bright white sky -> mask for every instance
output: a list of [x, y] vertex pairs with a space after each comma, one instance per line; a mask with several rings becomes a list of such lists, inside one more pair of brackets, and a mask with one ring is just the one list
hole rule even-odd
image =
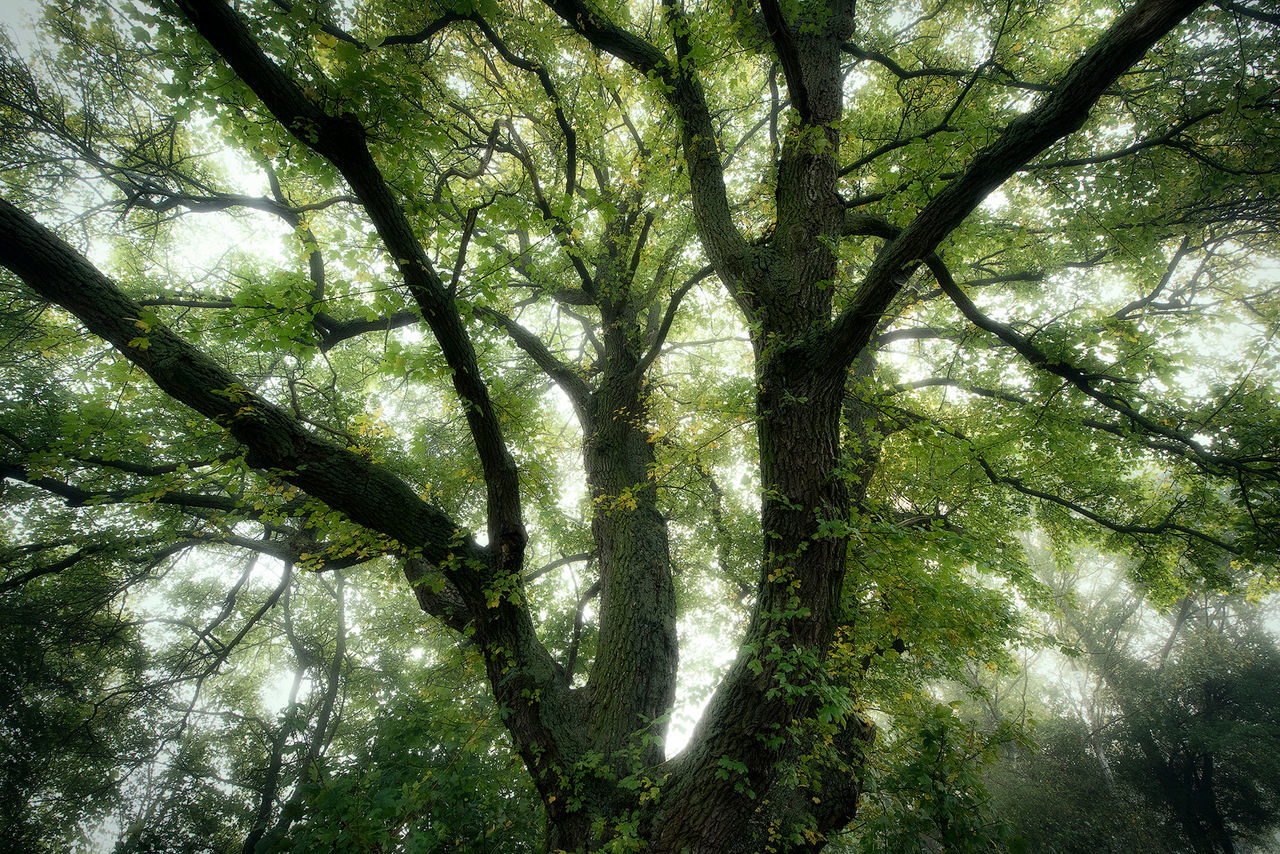
[[21, 47], [25, 48], [32, 43], [33, 20], [38, 14], [41, 4], [40, 0], [0, 0], [0, 26], [4, 27]]

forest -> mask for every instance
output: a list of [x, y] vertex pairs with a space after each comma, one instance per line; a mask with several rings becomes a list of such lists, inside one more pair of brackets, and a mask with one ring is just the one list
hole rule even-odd
[[1280, 851], [1280, 6], [1271, 0], [145, 0], [0, 1], [0, 850], [18, 852], [563, 852], [928, 854], [1261, 854]]

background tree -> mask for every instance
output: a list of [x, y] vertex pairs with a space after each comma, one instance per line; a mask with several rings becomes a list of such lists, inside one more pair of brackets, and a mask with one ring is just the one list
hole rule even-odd
[[[232, 657], [248, 662], [259, 630], [300, 685], [275, 720], [263, 715], [243, 764], [256, 795], [234, 820], [251, 848], [286, 838], [304, 797], [321, 817], [327, 776], [361, 749], [337, 746], [342, 690], [377, 692], [345, 677], [354, 633], [396, 648], [375, 608], [356, 619], [348, 598], [393, 565], [419, 605], [480, 657], [497, 712], [546, 812], [547, 847], [717, 851], [818, 848], [854, 818], [875, 731], [866, 706], [879, 667], [968, 628], [926, 623], [905, 590], [932, 585], [934, 603], [983, 604], [983, 578], [1035, 590], [1011, 533], [1029, 520], [1142, 556], [1133, 572], [1154, 590], [1268, 569], [1276, 554], [1275, 288], [1265, 265], [1277, 227], [1275, 15], [1250, 5], [1144, 0], [1129, 8], [995, 4], [583, 4], [572, 1], [441, 6], [178, 0], [151, 6], [63, 6], [47, 17], [48, 49], [25, 60], [6, 48], [0, 92], [4, 147], [0, 264], [11, 271], [3, 469], [18, 562], [3, 583], [16, 602], [59, 592], [63, 575], [93, 558], [143, 567], [101, 602], [131, 630], [178, 552], [262, 554], [287, 568], [248, 606], [252, 569], [182, 627], [188, 652], [156, 665], [201, 687]], [[682, 751], [664, 746], [679, 679], [680, 630], [714, 620], [738, 650]], [[382, 800], [389, 821], [428, 838], [440, 808]], [[201, 258], [197, 213], [245, 236]], [[198, 765], [202, 743], [170, 733], [162, 750]], [[319, 578], [303, 612], [293, 610], [294, 575]], [[140, 655], [184, 643], [133, 640]], [[304, 628], [294, 613], [329, 614]]]
[[1032, 703], [1046, 702], [1035, 730], [1039, 749], [1008, 751], [991, 770], [997, 812], [1007, 818], [1034, 850], [1133, 850], [1215, 852], [1244, 850], [1269, 842], [1280, 815], [1273, 783], [1274, 743], [1280, 732], [1274, 712], [1275, 668], [1280, 665], [1274, 633], [1262, 628], [1268, 611], [1238, 596], [1200, 592], [1160, 607], [1131, 586], [1117, 564], [1087, 550], [1053, 556], [1038, 548], [1032, 552], [1060, 600], [1055, 632], [1074, 654], [1040, 662], [1031, 678]]

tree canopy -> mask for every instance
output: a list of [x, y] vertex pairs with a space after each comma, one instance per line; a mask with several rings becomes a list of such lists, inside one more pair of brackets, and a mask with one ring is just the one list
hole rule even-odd
[[[1265, 596], [1280, 558], [1280, 62], [1280, 14], [1248, 0], [1030, 3], [1019, 0], [637, 2], [565, 0], [118, 0], [46, 3], [38, 34], [8, 37], [0, 50], [0, 474], [3, 478], [4, 819], [7, 838], [52, 848], [97, 832], [110, 809], [120, 850], [438, 850], [503, 843], [505, 850], [818, 851], [856, 822], [863, 788], [908, 787], [936, 844], [978, 833], [954, 814], [946, 768], [976, 750], [932, 686], [1008, 665], [1015, 642], [1090, 645], [1106, 630], [1080, 620], [1054, 637], [1023, 612], [1068, 613], [1018, 535], [1039, 530], [1061, 549], [1121, 554], [1133, 588], [1165, 610], [1206, 590]], [[1109, 677], [1130, 730], [1126, 767], [1169, 774], [1186, 743], [1144, 745], [1142, 731], [1177, 740], [1179, 701], [1162, 699], [1140, 666], [1115, 662]], [[1187, 825], [1199, 852], [1270, 819], [1246, 814], [1248, 786], [1238, 780]], [[1261, 634], [1255, 659], [1221, 662], [1224, 703], [1266, 705], [1245, 683], [1274, 663]], [[1196, 634], [1205, 651], [1228, 635], [1206, 618]]]

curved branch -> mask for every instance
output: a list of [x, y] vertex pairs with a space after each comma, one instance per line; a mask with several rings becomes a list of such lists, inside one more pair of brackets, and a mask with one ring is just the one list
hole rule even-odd
[[[372, 44], [367, 43], [330, 22], [320, 22], [319, 26], [321, 30], [339, 40], [355, 46], [366, 51], [382, 46], [402, 46], [422, 44], [452, 24], [467, 20], [470, 16], [449, 12], [435, 19], [417, 31], [386, 36]], [[292, 0], [271, 0], [277, 7], [288, 14], [294, 7]]]
[[[1189, 461], [1210, 474], [1220, 473], [1188, 451], [1185, 445], [1137, 433], [1123, 424], [1109, 422], [1093, 418], [1083, 417], [1074, 422], [1083, 427], [1107, 433], [1124, 440], [1135, 442], [1151, 450]], [[897, 390], [905, 390], [940, 386], [956, 388], [973, 395], [994, 399], [1021, 406], [1031, 406], [1036, 405], [1032, 400], [1012, 392], [984, 387], [951, 378], [929, 378], [896, 385]]]
[[839, 176], [846, 176], [871, 163], [880, 157], [891, 152], [916, 142], [924, 141], [939, 133], [946, 132], [953, 132], [957, 129], [947, 124], [939, 124], [927, 130], [907, 137], [896, 139], [882, 145], [862, 156], [857, 160], [840, 168]]
[[531, 581], [563, 566], [580, 562], [589, 561], [595, 557], [595, 552], [584, 552], [565, 555], [546, 564], [538, 569], [528, 573], [525, 577], [526, 582]]
[[[1157, 437], [1155, 443], [1143, 442], [1152, 448], [1190, 458], [1210, 471], [1232, 470], [1242, 474], [1259, 475], [1275, 479], [1280, 475], [1280, 459], [1264, 458], [1239, 459], [1211, 452], [1193, 437], [1158, 422], [1142, 413], [1132, 404], [1116, 395], [1097, 388], [1097, 380], [1104, 378], [1052, 357], [1032, 341], [1011, 326], [984, 315], [956, 283], [949, 270], [937, 255], [931, 253], [924, 262], [939, 284], [940, 290], [950, 298], [964, 317], [979, 328], [992, 334], [1021, 355], [1033, 366], [1057, 375], [1106, 408], [1123, 416], [1152, 437]], [[846, 234], [870, 235], [892, 240], [900, 233], [897, 229], [881, 219], [870, 215], [848, 212], [846, 216]], [[1105, 422], [1086, 419], [1086, 425], [1123, 436], [1123, 429]], [[1268, 465], [1261, 469], [1248, 464], [1260, 462]], [[1169, 444], [1160, 443], [1158, 439], [1166, 439]]]
[[202, 509], [223, 512], [235, 512], [241, 503], [234, 497], [176, 491], [169, 491], [158, 494], [154, 488], [115, 490], [96, 492], [46, 476], [33, 476], [24, 464], [11, 461], [0, 461], [0, 477], [20, 481], [41, 489], [62, 499], [69, 507], [78, 507], [96, 504], [114, 504], [141, 501], [193, 509]]
[[1085, 54], [1072, 65], [1037, 107], [1009, 123], [995, 141], [978, 152], [963, 173], [939, 192], [901, 232], [877, 256], [848, 309], [837, 319], [821, 356], [837, 364], [846, 364], [868, 343], [882, 315], [911, 272], [953, 230], [994, 190], [1048, 146], [1081, 128], [1098, 99], [1159, 40], [1202, 4], [1204, 0], [1141, 0], [1113, 23]]
[[433, 332], [451, 370], [454, 387], [461, 402], [486, 477], [490, 538], [500, 563], [518, 571], [527, 537], [522, 519], [518, 473], [505, 441], [472, 345], [451, 295], [434, 269], [405, 214], [372, 157], [363, 125], [355, 115], [330, 116], [265, 54], [238, 13], [222, 0], [176, 0], [176, 4], [194, 27], [296, 139], [334, 164], [359, 198]]
[[1085, 519], [1116, 533], [1129, 536], [1156, 536], [1175, 533], [1199, 540], [1231, 554], [1238, 555], [1242, 553], [1239, 548], [1216, 537], [1185, 525], [1171, 521], [1172, 513], [1158, 524], [1144, 524], [1114, 520], [1074, 500], [1029, 485], [1019, 478], [1000, 474], [982, 454], [973, 440], [961, 431], [945, 427], [926, 417], [905, 409], [895, 408], [899, 415], [910, 420], [928, 424], [941, 433], [965, 444], [969, 447], [972, 456], [990, 482], [998, 486], [1007, 486], [1024, 495], [1065, 508]]
[[241, 208], [255, 210], [280, 216], [295, 225], [300, 214], [323, 210], [341, 203], [360, 204], [355, 196], [345, 195], [334, 196], [317, 202], [298, 204], [289, 204], [266, 197], [226, 193], [196, 195], [184, 193], [150, 185], [142, 187], [119, 181], [126, 196], [124, 204], [126, 210], [136, 206], [159, 214], [180, 208], [194, 212], [218, 212]]
[[[928, 77], [943, 77], [962, 80], [972, 78], [975, 73], [971, 70], [927, 66], [914, 69], [905, 68], [887, 54], [862, 47], [852, 42], [847, 42], [842, 45], [842, 51], [860, 61], [871, 61], [883, 67], [900, 80], [907, 80]], [[1054, 87], [1048, 84], [1017, 80], [1005, 68], [992, 62], [991, 66], [1006, 76], [1008, 86], [1029, 91], [1050, 92]]]
[[[536, 335], [514, 320], [486, 305], [475, 308], [476, 314], [503, 329], [515, 344], [534, 360], [536, 365], [562, 389], [570, 399], [580, 419], [586, 419], [590, 410], [589, 402], [590, 390], [585, 380], [572, 366], [556, 357]], [[582, 428], [587, 429], [585, 420]]]
[[[616, 57], [662, 85], [662, 94], [679, 115], [684, 155], [689, 171], [695, 220], [709, 257], [737, 299], [746, 299], [738, 284], [747, 274], [752, 256], [751, 247], [734, 222], [728, 199], [717, 136], [700, 79], [686, 50], [679, 49], [687, 38], [676, 34], [678, 61], [673, 62], [658, 48], [642, 38], [619, 27], [593, 11], [581, 0], [543, 0], [571, 28], [597, 48]], [[671, 2], [664, 2], [664, 18], [679, 23], [680, 13]]]
[[419, 323], [423, 319], [418, 309], [406, 309], [373, 320], [363, 319], [340, 320], [323, 313], [315, 315], [315, 323], [320, 332], [317, 346], [324, 353], [338, 344], [350, 339], [374, 332], [386, 332]]
[[1116, 533], [1132, 536], [1157, 535], [1168, 533], [1179, 533], [1212, 545], [1230, 554], [1241, 554], [1240, 550], [1228, 543], [1190, 527], [1166, 520], [1156, 525], [1146, 525], [1118, 522], [1108, 518], [1072, 500], [1028, 486], [1018, 478], [997, 473], [984, 457], [975, 453], [975, 459], [991, 482], [998, 485], [1006, 485], [1025, 495], [1063, 507], [1082, 517]]
[[[1199, 441], [1145, 415], [1129, 402], [1097, 387], [1098, 376], [1051, 356], [1011, 326], [984, 315], [959, 287], [939, 260], [934, 255], [928, 262], [943, 291], [972, 324], [992, 334], [1021, 355], [1032, 365], [1062, 378], [1104, 407], [1121, 415], [1150, 435], [1168, 440], [1190, 457], [1212, 469], [1238, 470], [1244, 473], [1276, 477], [1280, 459], [1242, 460], [1211, 452]], [[1249, 461], [1271, 463], [1263, 470], [1248, 465]]]
[[117, 544], [107, 543], [94, 543], [80, 547], [71, 554], [50, 563], [34, 567], [13, 577], [0, 582], [0, 594], [22, 587], [30, 582], [42, 577], [60, 574], [93, 555], [117, 549]]
[[682, 299], [694, 285], [715, 273], [712, 265], [706, 265], [684, 282], [673, 294], [668, 304], [660, 325], [652, 337], [649, 349], [640, 359], [632, 372], [637, 376], [642, 376], [657, 358], [661, 351]]
[[530, 180], [536, 205], [583, 284], [584, 291], [591, 296], [596, 293], [596, 284], [582, 257], [584, 253], [574, 240], [572, 226], [556, 213], [544, 194], [534, 161], [523, 140], [520, 136], [513, 122], [506, 120], [505, 125], [513, 144], [502, 148], [522, 165]]
[[1225, 108], [1217, 108], [1202, 112], [1173, 124], [1162, 134], [1144, 139], [1118, 150], [1081, 158], [1067, 158], [1055, 161], [1035, 162], [1026, 167], [1027, 171], [1045, 171], [1057, 169], [1067, 169], [1081, 166], [1096, 165], [1120, 159], [1150, 148], [1171, 144], [1184, 131], [1202, 121], [1225, 112]]
[[577, 168], [577, 134], [564, 112], [562, 99], [545, 67], [538, 63], [521, 57], [514, 53], [483, 18], [477, 15], [471, 18], [498, 53], [508, 64], [535, 75], [553, 107], [556, 121], [566, 141], [565, 180], [565, 197], [573, 196], [575, 191]]

